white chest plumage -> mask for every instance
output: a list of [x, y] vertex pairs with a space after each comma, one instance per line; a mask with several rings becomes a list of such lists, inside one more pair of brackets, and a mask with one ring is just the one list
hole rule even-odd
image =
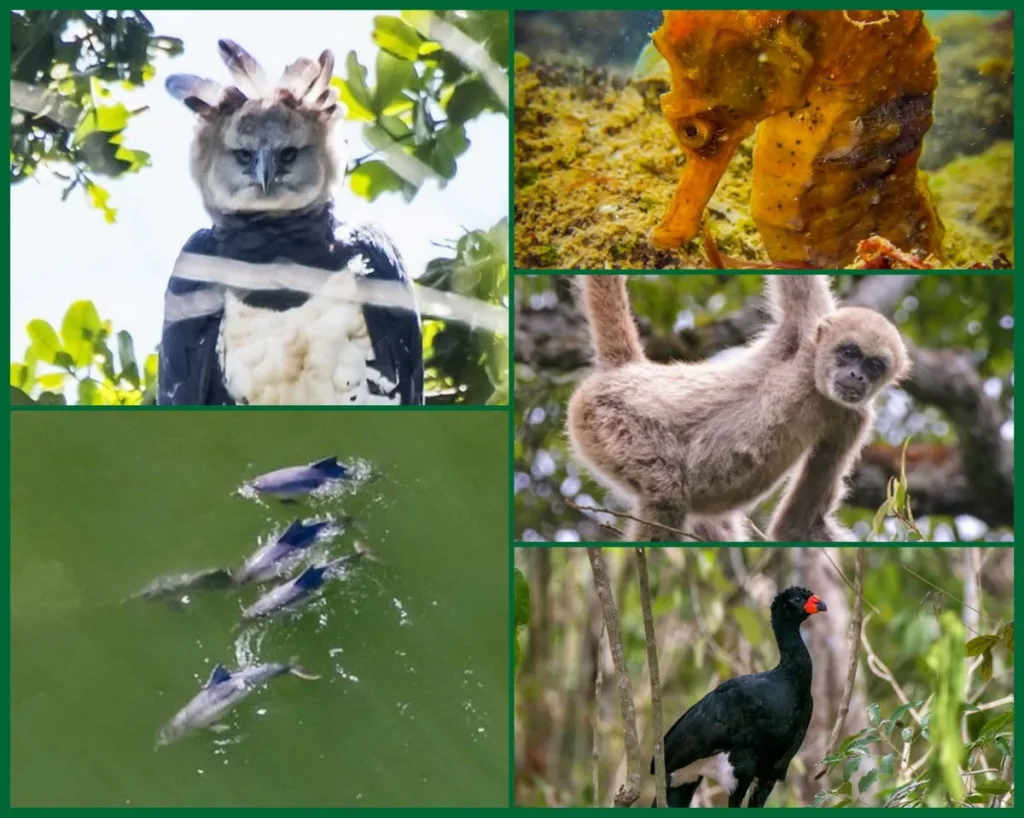
[[229, 292], [226, 298], [218, 349], [227, 389], [235, 400], [257, 405], [321, 405], [398, 404], [400, 397], [389, 398], [369, 393], [369, 381], [377, 381], [387, 393], [393, 391], [395, 384], [385, 383], [373, 366], [374, 354], [359, 301], [351, 299], [356, 290], [355, 273], [349, 268], [328, 277], [324, 286], [300, 307], [279, 311], [249, 306]]

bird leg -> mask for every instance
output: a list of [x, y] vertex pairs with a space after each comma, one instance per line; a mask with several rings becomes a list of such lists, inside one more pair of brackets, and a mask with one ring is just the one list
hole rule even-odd
[[753, 776], [749, 775], [738, 776], [735, 790], [730, 795], [728, 803], [728, 807], [741, 807], [745, 796], [753, 780]]
[[775, 779], [758, 779], [757, 784], [754, 789], [749, 800], [748, 807], [752, 808], [764, 806], [776, 782]]

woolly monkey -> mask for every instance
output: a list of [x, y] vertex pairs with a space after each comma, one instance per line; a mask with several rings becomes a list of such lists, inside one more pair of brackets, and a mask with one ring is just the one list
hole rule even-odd
[[874, 422], [873, 400], [882, 388], [907, 376], [908, 356], [897, 329], [879, 313], [859, 307], [837, 307], [825, 275], [765, 275], [765, 294], [774, 320], [755, 342], [727, 360], [663, 365], [647, 361], [630, 312], [625, 276], [584, 276], [583, 297], [598, 366], [573, 394], [568, 406], [568, 430], [576, 455], [598, 479], [631, 497], [638, 522], [631, 523], [626, 537], [634, 541], [679, 539], [666, 528], [689, 531], [704, 539], [739, 539], [741, 515], [793, 472], [768, 530], [769, 541], [844, 541], [852, 538], [832, 517], [842, 497], [844, 483]]

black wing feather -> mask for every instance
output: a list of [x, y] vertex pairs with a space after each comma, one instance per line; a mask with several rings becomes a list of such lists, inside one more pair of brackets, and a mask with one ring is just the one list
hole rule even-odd
[[[420, 319], [414, 311], [396, 308], [371, 305], [364, 305], [362, 311], [375, 357], [374, 365], [384, 378], [398, 385], [401, 405], [422, 405], [424, 371]], [[371, 280], [401, 282], [412, 288], [409, 276], [397, 249], [388, 236], [374, 225], [363, 225], [351, 231], [345, 241], [338, 242], [339, 270], [358, 254], [364, 258], [370, 270], [366, 277]]]
[[[234, 405], [233, 400], [226, 389], [217, 351], [217, 345], [223, 311], [171, 322], [165, 319], [160, 347], [158, 387], [158, 405]], [[200, 291], [216, 289], [218, 285], [171, 277], [166, 292], [167, 296], [181, 296]], [[199, 230], [186, 242], [182, 251], [209, 255], [216, 255], [211, 230]]]

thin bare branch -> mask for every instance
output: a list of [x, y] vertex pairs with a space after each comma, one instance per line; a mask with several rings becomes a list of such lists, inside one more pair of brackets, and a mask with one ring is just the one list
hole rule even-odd
[[[836, 720], [827, 743], [823, 758], [832, 755], [839, 742], [849, 710], [850, 703], [856, 678], [860, 652], [860, 635], [863, 622], [863, 586], [866, 562], [866, 548], [858, 548], [856, 552], [854, 599], [854, 609], [848, 632], [849, 658], [846, 681], [839, 705]], [[824, 765], [814, 779], [820, 779], [827, 771]]]
[[650, 595], [648, 567], [645, 548], [636, 548], [641, 603], [645, 632], [645, 637], [650, 678], [652, 718], [654, 734], [653, 750], [655, 765], [656, 799], [658, 807], [667, 808], [666, 789], [666, 778], [660, 678], [657, 649]]
[[614, 807], [629, 807], [639, 798], [641, 774], [640, 751], [637, 731], [635, 705], [622, 644], [618, 613], [608, 578], [601, 549], [588, 546], [586, 550], [590, 561], [596, 588], [600, 599], [615, 671], [624, 728], [624, 744], [626, 752], [627, 770], [626, 778], [616, 793], [613, 803]]
[[570, 500], [566, 499], [564, 501], [568, 507], [581, 512], [592, 512], [603, 513], [663, 529], [688, 540], [700, 542], [706, 542], [701, 538], [678, 529], [673, 528], [653, 521], [646, 520], [625, 512], [616, 511], [602, 507], [586, 505], [579, 505]]
[[593, 774], [593, 803], [597, 806], [600, 795], [600, 765], [599, 742], [599, 718], [602, 691], [603, 687], [603, 675], [602, 648], [605, 640], [606, 630], [604, 622], [602, 620], [598, 641], [598, 650], [595, 659], [595, 691], [593, 721], [593, 739], [592, 752]]

